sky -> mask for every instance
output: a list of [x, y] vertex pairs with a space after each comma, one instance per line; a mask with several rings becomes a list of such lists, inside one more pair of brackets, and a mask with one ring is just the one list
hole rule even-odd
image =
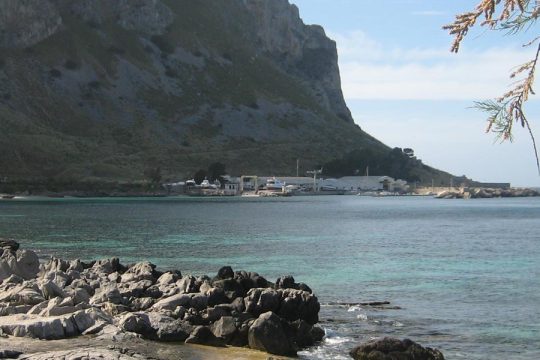
[[[472, 108], [475, 101], [497, 98], [509, 89], [512, 82], [508, 75], [518, 66], [534, 56], [534, 48], [521, 46], [536, 36], [533, 32], [513, 36], [499, 32], [476, 29], [467, 35], [458, 54], [449, 53], [452, 39], [441, 27], [452, 22], [455, 14], [472, 9], [478, 1], [464, 0], [389, 0], [379, 1], [357, 0], [289, 0], [299, 8], [301, 17], [306, 24], [318, 24], [323, 26], [327, 35], [337, 43], [342, 86], [345, 98], [356, 122], [361, 128], [391, 147], [414, 148], [416, 156], [425, 163], [458, 176], [465, 175], [477, 181], [494, 182], [511, 182], [513, 186], [540, 186], [540, 178], [528, 132], [520, 127], [515, 127], [513, 142], [499, 143], [493, 134], [486, 134], [486, 114]], [[526, 106], [535, 136], [540, 140], [540, 103], [534, 95]]]

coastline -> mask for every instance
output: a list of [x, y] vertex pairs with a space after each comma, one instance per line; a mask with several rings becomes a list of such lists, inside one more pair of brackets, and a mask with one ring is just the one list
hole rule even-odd
[[[54, 258], [42, 262], [33, 250], [20, 250], [16, 240], [0, 238], [0, 249], [4, 249], [0, 258], [0, 335], [15, 338], [50, 340], [46, 347], [28, 342], [10, 341], [8, 350], [23, 353], [22, 358], [39, 359], [77, 357], [76, 351], [103, 352], [105, 358], [109, 358], [110, 354], [131, 352], [149, 358], [169, 359], [186, 358], [259, 359], [266, 353], [281, 356], [296, 356], [298, 351], [322, 342], [325, 332], [318, 326], [320, 305], [317, 298], [306, 284], [296, 283], [292, 275], [280, 277], [273, 284], [255, 272], [235, 271], [229, 266], [221, 267], [215, 277], [183, 275], [177, 270], [163, 272], [147, 261], [123, 266], [118, 258], [95, 260], [87, 263], [78, 259], [66, 260]], [[58, 348], [74, 353], [60, 353], [51, 351]], [[203, 348], [191, 344], [208, 346]], [[245, 348], [254, 350], [247, 353]]]

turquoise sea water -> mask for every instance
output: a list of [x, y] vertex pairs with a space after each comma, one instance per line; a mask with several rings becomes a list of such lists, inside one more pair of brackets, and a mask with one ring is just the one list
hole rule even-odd
[[[540, 199], [440, 200], [414, 197], [380, 198], [349, 196], [321, 196], [276, 199], [262, 198], [68, 199], [53, 199], [0, 201], [0, 237], [15, 237], [27, 248], [36, 249], [41, 256], [89, 259], [118, 256], [124, 264], [148, 259], [162, 268], [177, 268], [184, 273], [213, 274], [223, 265], [257, 272], [273, 281], [280, 275], [289, 274], [311, 286], [323, 304], [320, 323], [327, 330], [327, 338], [322, 346], [301, 353], [304, 358], [347, 358], [347, 351], [358, 342], [385, 335], [410, 338], [423, 344], [440, 348], [448, 359], [540, 359]], [[333, 303], [354, 303], [367, 301], [391, 301], [391, 307], [341, 306]]]

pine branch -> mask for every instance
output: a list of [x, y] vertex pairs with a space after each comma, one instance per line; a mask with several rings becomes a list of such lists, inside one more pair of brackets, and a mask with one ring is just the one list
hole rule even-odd
[[[488, 126], [486, 131], [496, 133], [499, 140], [503, 141], [507, 140], [512, 141], [513, 124], [516, 122], [528, 130], [533, 146], [538, 171], [540, 176], [540, 163], [537, 145], [532, 129], [524, 110], [524, 104], [530, 96], [535, 94], [533, 87], [540, 53], [540, 42], [533, 60], [524, 63], [511, 73], [510, 78], [515, 79], [525, 74], [524, 78], [517, 80], [511, 89], [495, 101], [491, 100], [480, 102], [476, 102], [474, 107], [488, 114]], [[513, 34], [530, 29], [536, 22], [540, 16], [540, 1], [534, 0], [481, 0], [474, 11], [458, 14], [452, 24], [446, 25], [442, 28], [448, 30], [450, 35], [455, 37], [450, 51], [457, 53], [461, 42], [480, 17], [484, 19], [479, 26], [486, 26], [493, 30], [506, 30], [509, 34]], [[530, 46], [540, 40], [539, 35], [523, 46]]]

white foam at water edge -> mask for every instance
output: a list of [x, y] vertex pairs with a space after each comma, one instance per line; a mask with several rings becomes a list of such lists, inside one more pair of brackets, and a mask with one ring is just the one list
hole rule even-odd
[[359, 306], [352, 306], [346, 311], [351, 312], [360, 311], [363, 309]]
[[323, 348], [319, 346], [316, 350], [312, 351], [304, 351], [298, 352], [298, 356], [302, 359], [317, 360], [325, 360], [329, 359], [336, 360], [350, 360], [350, 357], [346, 355], [330, 353]]
[[336, 337], [332, 338], [327, 338], [324, 340], [324, 344], [329, 345], [337, 345], [346, 343], [352, 341], [352, 338], [344, 337]]
[[363, 314], [360, 314], [356, 316], [357, 318], [357, 319], [365, 321], [369, 320], [368, 319], [368, 318], [367, 314], [361, 313]]
[[325, 334], [325, 336], [323, 342], [326, 345], [337, 345], [345, 343], [353, 340], [352, 338], [341, 336], [335, 331], [330, 329], [324, 328]]

